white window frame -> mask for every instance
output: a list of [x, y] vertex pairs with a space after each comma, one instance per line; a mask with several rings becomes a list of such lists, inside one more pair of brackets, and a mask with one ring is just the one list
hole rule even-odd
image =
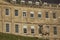
[[34, 3], [37, 5], [39, 5], [39, 2]]
[[[33, 18], [34, 18], [34, 12], [30, 12], [30, 17]], [[31, 14], [33, 14], [33, 17], [31, 17]]]
[[26, 12], [26, 16], [22, 16], [24, 15], [21, 16], [26, 17], [27, 16], [27, 12], [25, 11], [22, 12], [23, 15], [23, 12]]
[[32, 1], [28, 1], [29, 4], [32, 4]]
[[[35, 30], [34, 26], [30, 26], [32, 27], [30, 28]], [[34, 32], [33, 35], [35, 32], [34, 30]]]
[[34, 26], [31, 26], [31, 29], [35, 29]]
[[23, 3], [25, 3], [25, 1], [23, 0], [20, 1]]
[[15, 1], [16, 3], [16, 0], [12, 0]]
[[49, 3], [45, 2], [44, 1], [44, 5], [47, 5]]
[[[23, 27], [23, 30], [24, 28], [27, 29], [27, 26], [25, 24]], [[24, 34], [24, 30], [23, 31]]]
[[23, 28], [27, 28], [27, 26], [25, 25], [23, 25]]

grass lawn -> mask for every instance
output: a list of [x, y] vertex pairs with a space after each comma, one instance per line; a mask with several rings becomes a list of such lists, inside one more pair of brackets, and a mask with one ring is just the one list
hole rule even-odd
[[0, 33], [0, 40], [42, 40], [42, 38], [39, 38], [39, 39], [35, 37], [31, 37], [19, 36], [11, 34]]

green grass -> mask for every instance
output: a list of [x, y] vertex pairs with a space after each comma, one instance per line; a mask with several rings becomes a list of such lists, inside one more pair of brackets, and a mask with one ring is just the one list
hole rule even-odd
[[12, 34], [0, 33], [0, 40], [44, 40], [42, 38], [32, 37], [28, 37], [15, 35]]

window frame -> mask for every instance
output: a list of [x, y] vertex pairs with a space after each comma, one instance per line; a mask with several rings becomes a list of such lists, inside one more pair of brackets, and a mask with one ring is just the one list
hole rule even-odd
[[15, 1], [17, 0], [12, 0]]
[[23, 17], [26, 17], [27, 16], [27, 12], [25, 11], [23, 11]]
[[15, 16], [18, 16], [18, 10], [15, 10]]
[[9, 9], [5, 9], [5, 15], [9, 15]]
[[27, 26], [25, 24], [23, 27], [23, 33], [25, 33], [26, 35], [27, 31]]
[[56, 13], [53, 13], [53, 19], [56, 19]]
[[29, 4], [32, 4], [32, 1], [28, 1]]
[[37, 5], [41, 4], [37, 1], [34, 3]]
[[27, 33], [27, 28], [23, 28], [24, 33]]
[[35, 29], [34, 26], [31, 26], [31, 33], [34, 34], [35, 33]]
[[44, 25], [38, 25], [38, 30], [39, 34], [42, 34], [43, 26]]
[[47, 18], [49, 18], [49, 13], [47, 11], [45, 14], [46, 19]]
[[9, 26], [8, 22], [7, 24], [6, 22], [6, 32], [9, 32], [10, 31]]
[[17, 24], [15, 24], [15, 33], [19, 33], [19, 25]]
[[34, 18], [34, 12], [30, 12], [30, 17], [33, 18]]
[[34, 30], [35, 29], [31, 28], [31, 33], [34, 34]]
[[41, 18], [42, 16], [42, 12], [38, 12], [38, 18]]
[[53, 27], [54, 33], [54, 35], [57, 35], [57, 27], [55, 26]]
[[21, 0], [21, 3], [25, 3], [25, 0]]

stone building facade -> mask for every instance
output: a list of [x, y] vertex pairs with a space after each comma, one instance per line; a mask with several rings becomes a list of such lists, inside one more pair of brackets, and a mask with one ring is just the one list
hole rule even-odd
[[36, 3], [34, 4], [32, 1], [32, 0], [25, 2], [27, 1], [21, 0], [23, 1], [17, 0], [19, 1], [13, 0], [1, 0], [0, 3], [0, 32], [12, 34], [25, 36], [36, 37], [40, 37], [38, 38], [44, 37], [45, 39], [45, 37], [51, 40], [60, 40], [60, 4], [53, 4], [43, 3], [40, 1], [38, 1], [36, 2], [36, 0], [35, 1]]

